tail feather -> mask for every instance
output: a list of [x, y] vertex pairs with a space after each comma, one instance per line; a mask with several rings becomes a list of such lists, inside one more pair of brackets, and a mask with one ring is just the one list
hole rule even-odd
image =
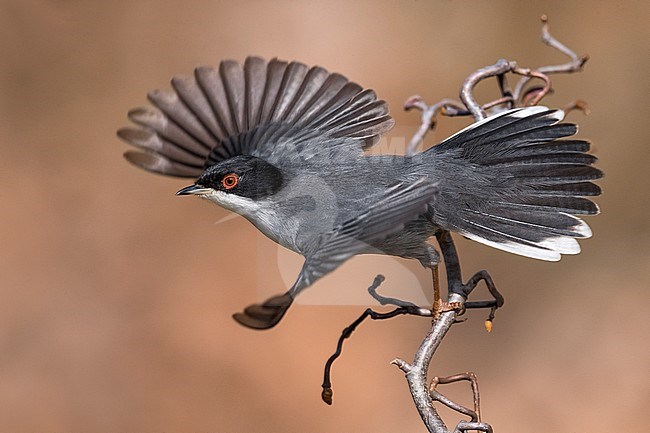
[[521, 199], [522, 203], [509, 203], [508, 205], [513, 207], [522, 206], [531, 210], [546, 212], [565, 212], [573, 214], [590, 215], [595, 215], [599, 213], [599, 208], [595, 203], [588, 199], [580, 197], [564, 196], [545, 196], [541, 197], [527, 196]]
[[500, 148], [497, 143], [491, 148], [491, 152], [484, 152], [481, 162], [484, 164], [489, 162], [494, 163], [506, 162], [520, 158], [527, 159], [538, 155], [542, 156], [572, 154], [584, 154], [590, 150], [590, 142], [581, 140], [566, 140], [558, 139], [551, 142], [527, 146], [517, 147]]
[[512, 224], [530, 228], [532, 231], [541, 233], [550, 232], [560, 235], [581, 238], [585, 238], [590, 237], [591, 233], [587, 225], [583, 221], [576, 217], [567, 213], [559, 212], [531, 212], [525, 209], [509, 208], [502, 208], [496, 207], [491, 214], [478, 211], [470, 211], [472, 212], [494, 220], [506, 222]]
[[587, 153], [591, 145], [585, 140], [565, 139], [578, 131], [574, 124], [559, 123], [563, 118], [563, 111], [537, 107], [512, 110], [476, 123], [423, 153], [423, 158], [429, 158], [436, 181], [441, 181], [441, 190], [434, 206], [434, 222], [445, 229], [455, 231], [473, 240], [513, 253], [544, 260], [559, 260], [562, 254], [576, 254], [581, 250], [575, 238], [587, 238], [592, 234], [588, 225], [575, 215], [596, 215], [599, 211], [597, 205], [587, 198], [601, 194], [600, 188], [591, 181], [601, 178], [603, 172], [593, 166], [597, 158]]
[[554, 153], [521, 155], [508, 157], [498, 160], [489, 161], [495, 165], [499, 165], [503, 168], [510, 166], [513, 167], [519, 165], [550, 164], [554, 165], [565, 164], [575, 164], [590, 165], [596, 162], [597, 158], [592, 155], [580, 152], [558, 152]]
[[573, 140], [557, 139], [552, 142], [539, 145], [528, 146], [521, 148], [515, 148], [508, 154], [512, 156], [523, 155], [537, 155], [571, 153], [582, 153], [590, 151], [590, 142], [583, 140]]
[[596, 184], [589, 182], [578, 182], [574, 183], [569, 183], [557, 185], [542, 185], [536, 186], [534, 190], [531, 194], [537, 196], [569, 196], [567, 197], [576, 196], [597, 196], [601, 194], [601, 188]]
[[580, 252], [580, 247], [576, 240], [570, 236], [557, 236], [549, 237], [546, 230], [534, 230], [529, 226], [518, 224], [493, 218], [488, 218], [484, 221], [485, 225], [472, 221], [471, 224], [477, 226], [481, 226], [492, 232], [513, 240], [526, 243], [527, 245], [549, 250], [562, 254], [576, 254]]
[[490, 166], [496, 170], [500, 168], [507, 172], [507, 175], [516, 182], [530, 185], [542, 183], [562, 184], [570, 182], [581, 182], [581, 181], [598, 179], [602, 177], [602, 172], [598, 169], [588, 165], [577, 163], [571, 163], [555, 164], [550, 162], [542, 164], [536, 163], [529, 164], [523, 163], [511, 165], [504, 167]]

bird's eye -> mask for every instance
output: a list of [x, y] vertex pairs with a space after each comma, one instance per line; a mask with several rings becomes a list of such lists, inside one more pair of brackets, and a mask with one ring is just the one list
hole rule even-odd
[[229, 190], [235, 187], [239, 182], [239, 177], [238, 175], [234, 173], [230, 173], [223, 177], [221, 181], [222, 186], [226, 189]]

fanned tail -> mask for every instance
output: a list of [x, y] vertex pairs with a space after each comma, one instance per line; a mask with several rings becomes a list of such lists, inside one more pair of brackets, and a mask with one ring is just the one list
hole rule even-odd
[[561, 123], [564, 113], [560, 110], [549, 110], [544, 107], [531, 107], [505, 112], [472, 125], [422, 154], [434, 168], [434, 175], [441, 183], [441, 191], [435, 205], [434, 222], [445, 229], [455, 231], [471, 239], [493, 247], [528, 257], [552, 261], [560, 260], [561, 254], [578, 254], [581, 248], [575, 238], [588, 238], [592, 234], [588, 225], [575, 215], [593, 215], [599, 212], [597, 205], [586, 197], [598, 196], [602, 190], [592, 181], [602, 177], [602, 172], [593, 166], [597, 158], [587, 153], [591, 145], [586, 140], [564, 139], [577, 133], [577, 125]]

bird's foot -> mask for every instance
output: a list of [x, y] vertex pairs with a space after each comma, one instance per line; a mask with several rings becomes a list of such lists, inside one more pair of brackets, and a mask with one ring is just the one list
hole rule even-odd
[[282, 295], [275, 296], [260, 304], [254, 304], [246, 307], [242, 313], [237, 313], [233, 314], [233, 318], [242, 325], [254, 329], [268, 329], [276, 325], [282, 318], [293, 301], [293, 297], [288, 292]]

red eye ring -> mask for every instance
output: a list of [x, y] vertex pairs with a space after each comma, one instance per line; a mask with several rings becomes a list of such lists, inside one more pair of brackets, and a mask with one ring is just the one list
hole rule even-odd
[[222, 186], [227, 190], [229, 190], [237, 186], [239, 182], [239, 177], [236, 173], [231, 173], [224, 176], [221, 181]]

